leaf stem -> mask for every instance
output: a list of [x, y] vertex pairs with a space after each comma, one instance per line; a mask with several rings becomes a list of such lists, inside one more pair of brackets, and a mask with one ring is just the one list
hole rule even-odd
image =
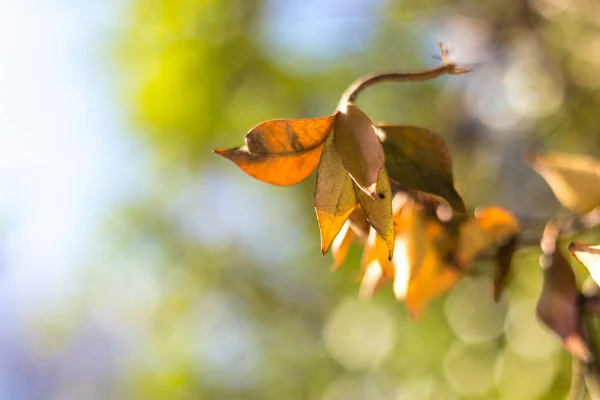
[[370, 75], [357, 80], [350, 85], [343, 94], [340, 100], [340, 106], [349, 103], [354, 103], [361, 92], [369, 87], [382, 82], [413, 82], [430, 80], [445, 75], [456, 75], [468, 73], [471, 69], [464, 67], [460, 67], [455, 64], [450, 62], [448, 57], [449, 51], [442, 43], [439, 43], [443, 65], [439, 67], [420, 72], [408, 73], [387, 73]]

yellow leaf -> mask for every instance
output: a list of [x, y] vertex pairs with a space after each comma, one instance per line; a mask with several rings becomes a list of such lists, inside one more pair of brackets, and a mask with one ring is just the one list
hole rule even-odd
[[422, 264], [425, 255], [426, 247], [426, 238], [422, 207], [411, 198], [405, 200], [404, 204], [395, 215], [395, 226], [396, 238], [394, 255], [392, 261], [394, 268], [394, 293], [397, 299], [405, 299], [407, 294], [409, 281], [416, 273]]
[[248, 174], [253, 177], [265, 182], [277, 185], [292, 185], [300, 182], [308, 177], [314, 170], [318, 164], [325, 140], [333, 125], [336, 114], [322, 118], [290, 120], [272, 120], [261, 123], [252, 129], [245, 137], [246, 145], [238, 148], [222, 149], [214, 149], [216, 153], [232, 161]]
[[487, 207], [477, 209], [475, 213], [475, 218], [471, 218], [461, 225], [459, 233], [459, 238], [458, 249], [456, 255], [456, 259], [461, 268], [467, 268], [473, 260], [477, 256], [490, 247], [504, 242], [519, 230], [519, 223], [512, 213], [499, 207]]
[[388, 277], [393, 276], [393, 271], [389, 257], [388, 247], [386, 243], [378, 233], [372, 228], [369, 233], [367, 241], [365, 245], [361, 262], [362, 269], [365, 269], [374, 261], [378, 262], [384, 275]]
[[377, 260], [373, 260], [365, 267], [359, 290], [359, 298], [370, 298], [377, 289], [382, 286], [383, 283], [389, 279], [389, 277], [386, 277], [378, 261]]
[[580, 213], [585, 213], [600, 205], [600, 161], [589, 156], [558, 153], [536, 153], [528, 155], [528, 160], [534, 170], [544, 178], [561, 204], [570, 209]]
[[600, 245], [581, 242], [572, 242], [568, 248], [569, 252], [582, 264], [588, 269], [593, 280], [600, 285]]
[[337, 235], [347, 219], [357, 206], [357, 200], [352, 179], [348, 176], [335, 149], [333, 137], [329, 137], [326, 141], [317, 171], [317, 178], [316, 189], [314, 197], [314, 204], [320, 229], [321, 237], [321, 250], [323, 255], [327, 253], [332, 242]]
[[456, 211], [460, 213], [466, 212], [464, 203], [454, 186], [451, 155], [442, 138], [429, 130], [413, 126], [408, 126], [381, 124], [378, 127], [378, 134], [384, 150], [386, 159], [385, 164], [389, 177], [393, 179], [408, 189], [422, 192], [441, 198], [446, 202]]
[[388, 249], [388, 258], [391, 259], [394, 251], [394, 231], [392, 215], [392, 193], [388, 177], [384, 167], [382, 168], [379, 175], [379, 179], [377, 184], [378, 190], [378, 196], [374, 199], [361, 190], [356, 189], [355, 192], [361, 207], [369, 223], [383, 239], [387, 245]]
[[348, 253], [351, 244], [356, 235], [351, 227], [351, 222], [348, 218], [344, 224], [339, 232], [333, 241], [331, 246], [331, 250], [334, 260], [333, 269], [338, 269], [341, 265], [345, 259]]
[[385, 156], [374, 126], [370, 119], [358, 108], [352, 104], [348, 103], [341, 106], [336, 116], [334, 124], [335, 138], [335, 145], [345, 169], [361, 190], [376, 199], [379, 193], [377, 189], [379, 175], [385, 161]]
[[426, 234], [424, 240], [426, 246], [423, 261], [417, 272], [409, 281], [406, 297], [406, 305], [410, 315], [414, 318], [418, 317], [422, 312], [426, 304], [444, 293], [456, 283], [460, 278], [461, 274], [459, 270], [445, 264], [440, 255], [438, 249], [438, 242], [444, 233], [442, 225], [436, 221], [428, 221], [426, 228]]

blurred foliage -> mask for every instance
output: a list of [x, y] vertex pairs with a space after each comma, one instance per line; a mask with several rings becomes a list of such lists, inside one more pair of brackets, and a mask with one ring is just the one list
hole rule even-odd
[[344, 87], [362, 75], [388, 70], [409, 71], [430, 65], [438, 39], [452, 47], [460, 63], [474, 63], [475, 73], [463, 77], [402, 86], [393, 84], [368, 89], [358, 103], [375, 121], [420, 125], [443, 135], [454, 158], [457, 187], [468, 205], [497, 203], [526, 218], [548, 217], [559, 207], [546, 184], [520, 161], [525, 151], [545, 147], [600, 156], [600, 121], [596, 116], [600, 70], [600, 9], [593, 0], [467, 1], [371, 1], [296, 2], [283, 0], [135, 0], [117, 50], [124, 98], [134, 106], [133, 119], [160, 161], [151, 173], [155, 183], [150, 192], [114, 214], [106, 229], [112, 245], [89, 278], [89, 286], [82, 295], [89, 319], [120, 345], [113, 365], [118, 373], [116, 392], [119, 398], [284, 399], [563, 399], [569, 387], [570, 358], [560, 347], [560, 342], [535, 320], [535, 300], [542, 289], [537, 249], [519, 251], [515, 257], [515, 275], [499, 305], [492, 302], [491, 260], [479, 261], [471, 274], [415, 322], [386, 289], [367, 302], [357, 301], [360, 251], [353, 246], [344, 268], [334, 275], [328, 271], [332, 260], [319, 256], [318, 230], [311, 204], [314, 178], [285, 191], [254, 181], [209, 152], [214, 146], [239, 146], [241, 136], [258, 123], [271, 118], [305, 118], [331, 114]]

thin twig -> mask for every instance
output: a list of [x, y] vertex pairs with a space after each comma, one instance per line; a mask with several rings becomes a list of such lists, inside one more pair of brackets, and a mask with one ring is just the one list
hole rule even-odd
[[458, 75], [470, 72], [470, 68], [460, 67], [455, 64], [450, 62], [448, 58], [448, 49], [440, 42], [441, 57], [443, 64], [436, 68], [420, 72], [412, 73], [389, 73], [377, 74], [364, 77], [352, 83], [343, 94], [340, 101], [340, 105], [354, 102], [360, 93], [367, 88], [376, 84], [383, 82], [413, 82], [430, 80], [446, 74], [451, 75]]

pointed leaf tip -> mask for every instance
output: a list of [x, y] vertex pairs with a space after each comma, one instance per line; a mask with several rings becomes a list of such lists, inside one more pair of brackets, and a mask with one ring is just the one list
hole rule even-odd
[[374, 199], [358, 188], [355, 189], [356, 196], [365, 215], [369, 223], [385, 242], [388, 248], [388, 258], [393, 257], [394, 247], [394, 231], [392, 211], [392, 193], [390, 183], [384, 167], [380, 172], [378, 181], [379, 195]]
[[[556, 247], [554, 252], [546, 255], [543, 261], [544, 274], [543, 287], [536, 309], [539, 319], [562, 339], [563, 345], [573, 355], [585, 361], [589, 361], [591, 353], [587, 344], [583, 338], [581, 330], [579, 295], [574, 274], [568, 262]], [[546, 229], [545, 236], [550, 230]]]
[[576, 260], [586, 267], [590, 274], [590, 275], [595, 282], [600, 285], [600, 245], [582, 242], [571, 242], [568, 247], [569, 251]]
[[526, 155], [526, 160], [530, 165], [548, 184], [558, 201], [564, 206], [576, 212], [585, 213], [600, 205], [600, 161], [591, 156], [561, 153], [537, 153], [531, 152]]
[[246, 146], [226, 149], [222, 148], [215, 149], [214, 152], [232, 161], [245, 172], [255, 178], [268, 183], [285, 186], [296, 184], [307, 178], [316, 169], [325, 140], [333, 125], [335, 114], [327, 117], [311, 119], [285, 120], [272, 120], [261, 123], [252, 129], [245, 137]]
[[332, 136], [326, 140], [317, 171], [317, 180], [314, 198], [314, 205], [319, 225], [321, 237], [321, 248], [322, 254], [326, 254], [344, 224], [356, 207], [358, 201], [355, 194], [352, 180], [345, 171], [339, 156], [335, 150]]

